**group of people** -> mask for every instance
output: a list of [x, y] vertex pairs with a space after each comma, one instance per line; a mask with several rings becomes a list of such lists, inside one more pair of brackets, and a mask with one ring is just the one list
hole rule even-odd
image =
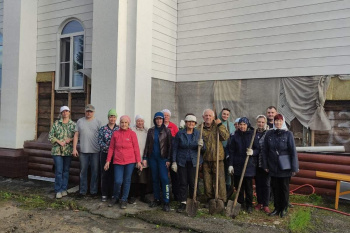
[[[286, 215], [289, 201], [289, 186], [290, 178], [298, 172], [298, 160], [292, 133], [287, 129], [283, 116], [272, 106], [267, 108], [266, 115], [259, 115], [256, 119], [256, 127], [255, 131], [247, 117], [237, 118], [234, 123], [229, 121], [230, 113], [229, 108], [222, 108], [216, 120], [214, 111], [210, 109], [203, 110], [203, 123], [197, 125], [197, 117], [190, 112], [185, 116], [183, 129], [179, 130], [177, 126], [170, 121], [171, 113], [168, 109], [155, 113], [153, 119], [154, 126], [148, 129], [144, 126], [144, 118], [140, 115], [135, 116], [135, 126], [131, 126], [131, 119], [128, 115], [121, 116], [117, 126], [117, 114], [115, 109], [111, 109], [108, 113], [108, 123], [103, 126], [99, 120], [94, 117], [95, 107], [89, 104], [85, 107], [85, 116], [74, 123], [70, 118], [70, 109], [66, 106], [62, 106], [60, 110], [61, 116], [54, 124], [49, 134], [49, 139], [52, 144], [52, 154], [55, 166], [55, 192], [58, 199], [67, 195], [67, 190], [71, 155], [79, 157], [80, 163], [80, 181], [79, 198], [86, 196], [88, 189], [87, 175], [89, 164], [91, 168], [90, 193], [91, 197], [98, 197], [98, 177], [101, 176], [101, 185], [102, 201], [113, 198], [109, 206], [117, 204], [123, 209], [127, 208], [127, 203], [135, 203], [136, 196], [140, 195], [140, 201], [148, 203], [150, 207], [162, 206], [163, 211], [169, 211], [170, 189], [169, 172], [171, 180], [172, 192], [175, 200], [179, 202], [178, 213], [186, 210], [186, 200], [193, 197], [195, 182], [197, 159], [199, 153], [200, 167], [203, 174], [204, 196], [208, 202], [214, 198], [214, 187], [218, 186], [218, 198], [225, 202], [233, 189], [233, 185], [237, 190], [240, 177], [244, 176], [241, 190], [238, 197], [238, 203], [245, 205], [247, 212], [251, 213], [253, 209], [253, 179], [255, 179], [257, 202], [254, 209], [262, 210], [271, 216], [278, 215], [282, 217]], [[275, 210], [271, 212], [268, 207], [270, 196], [270, 188], [273, 193]], [[153, 189], [154, 200], [150, 201], [146, 196], [147, 192]], [[249, 157], [246, 171], [243, 175], [244, 160]], [[219, 177], [217, 185], [215, 178], [217, 172]], [[77, 149], [78, 140], [80, 145], [79, 154]]]

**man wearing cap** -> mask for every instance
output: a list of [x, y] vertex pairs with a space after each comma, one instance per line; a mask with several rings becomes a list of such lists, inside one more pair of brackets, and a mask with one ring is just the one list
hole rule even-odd
[[[174, 123], [170, 122], [171, 114], [170, 110], [166, 109], [164, 109], [161, 111], [164, 115], [164, 125], [170, 130], [172, 137], [172, 139], [174, 139], [179, 130], [177, 126]], [[174, 198], [175, 202], [179, 200], [179, 189], [180, 189], [179, 185], [179, 181], [178, 174], [172, 170], [170, 170], [171, 183], [172, 187], [172, 191]], [[173, 160], [172, 162], [174, 162]]]
[[101, 182], [102, 202], [103, 202], [107, 201], [107, 197], [110, 196], [114, 196], [113, 188], [114, 186], [114, 166], [110, 166], [110, 169], [106, 170], [104, 170], [104, 166], [106, 161], [110, 144], [111, 139], [114, 132], [115, 131], [119, 129], [119, 127], [116, 123], [117, 117], [117, 113], [115, 109], [110, 109], [108, 113], [108, 123], [104, 126], [103, 126], [99, 129], [98, 142], [98, 143], [100, 147], [100, 160], [101, 178]]
[[[90, 164], [91, 170], [90, 193], [92, 197], [97, 197], [98, 187], [99, 163], [99, 154], [100, 148], [98, 142], [98, 132], [102, 125], [100, 121], [94, 117], [95, 107], [89, 103], [85, 108], [85, 117], [81, 118], [77, 121], [73, 143], [73, 156], [78, 157], [79, 155], [80, 165], [80, 185], [79, 198], [84, 198], [88, 190], [87, 179], [88, 168]], [[80, 139], [80, 157], [77, 149], [78, 139]]]
[[[214, 111], [210, 109], [206, 109], [203, 113], [204, 126], [203, 129], [203, 139], [206, 146], [206, 150], [203, 156], [203, 171], [205, 198], [206, 196], [207, 200], [214, 199], [214, 191], [213, 186], [215, 179], [217, 168], [217, 133], [219, 133], [219, 141], [227, 141], [230, 135], [228, 131], [222, 123], [220, 119], [214, 120]], [[226, 190], [225, 179], [224, 162], [225, 154], [224, 149], [222, 143], [219, 143], [219, 182], [218, 187], [219, 191], [218, 193], [219, 197], [218, 198], [226, 202]], [[202, 127], [199, 124], [198, 128]]]

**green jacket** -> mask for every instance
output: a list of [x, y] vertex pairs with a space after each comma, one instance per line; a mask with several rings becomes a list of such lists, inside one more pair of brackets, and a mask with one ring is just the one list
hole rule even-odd
[[56, 142], [59, 140], [63, 140], [69, 138], [73, 138], [75, 133], [75, 129], [76, 123], [71, 120], [66, 124], [63, 124], [62, 119], [55, 121], [49, 133], [49, 141], [53, 144], [51, 152], [52, 155], [70, 156], [72, 155], [73, 145], [73, 141], [72, 141], [68, 144], [67, 144], [63, 147]]
[[[206, 150], [203, 156], [203, 160], [206, 161], [216, 161], [216, 157], [217, 137], [217, 132], [219, 132], [219, 141], [224, 141], [228, 140], [230, 135], [228, 131], [224, 125], [219, 123], [218, 127], [215, 123], [215, 121], [214, 120], [210, 127], [203, 127], [203, 138], [206, 148]], [[219, 143], [219, 160], [224, 160], [225, 156], [224, 149], [222, 143]], [[202, 126], [200, 125], [197, 127], [199, 128]]]

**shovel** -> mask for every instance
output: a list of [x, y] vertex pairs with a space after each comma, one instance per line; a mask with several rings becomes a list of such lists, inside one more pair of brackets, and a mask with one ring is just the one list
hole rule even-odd
[[[192, 217], [196, 216], [198, 208], [200, 204], [200, 202], [196, 200], [197, 193], [198, 177], [199, 170], [200, 154], [201, 147], [199, 145], [198, 148], [197, 159], [196, 168], [195, 181], [194, 188], [193, 199], [187, 198], [186, 207], [186, 211], [188, 215], [188, 216]], [[200, 135], [199, 139], [203, 139], [202, 138], [203, 127], [204, 121], [201, 126]]]
[[[226, 211], [226, 216], [229, 217], [235, 218], [239, 213], [241, 208], [241, 204], [239, 203], [237, 203], [238, 198], [241, 187], [245, 173], [248, 161], [250, 156], [248, 155], [247, 154], [243, 169], [240, 179], [238, 187], [235, 198], [233, 202], [230, 200], [228, 201]], [[251, 149], [253, 144], [256, 133], [256, 129], [255, 128], [253, 134], [249, 147], [249, 149]]]
[[219, 173], [219, 135], [219, 131], [217, 131], [217, 141], [216, 152], [217, 156], [216, 165], [216, 181], [215, 199], [211, 199], [209, 202], [209, 212], [211, 215], [216, 214], [221, 214], [224, 210], [225, 208], [224, 203], [222, 200], [218, 199]]

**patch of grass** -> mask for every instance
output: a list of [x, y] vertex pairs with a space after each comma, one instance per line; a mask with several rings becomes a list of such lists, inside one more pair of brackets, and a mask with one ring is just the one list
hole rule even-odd
[[47, 199], [42, 197], [38, 195], [25, 195], [14, 193], [2, 191], [0, 191], [0, 199], [3, 200], [9, 200], [17, 202], [19, 206], [25, 209], [59, 209], [57, 210], [63, 209], [80, 210], [84, 210], [82, 207], [78, 206], [76, 202], [71, 200], [69, 201], [63, 201]]
[[290, 198], [290, 202], [295, 203], [306, 203], [314, 205], [322, 205], [323, 203], [323, 198], [320, 196], [316, 194], [312, 194], [307, 196], [303, 195], [291, 195]]
[[303, 232], [307, 232], [312, 228], [310, 222], [311, 224], [311, 212], [310, 208], [301, 208], [296, 211], [294, 211], [290, 218], [289, 226], [288, 227], [291, 232], [296, 233]]

